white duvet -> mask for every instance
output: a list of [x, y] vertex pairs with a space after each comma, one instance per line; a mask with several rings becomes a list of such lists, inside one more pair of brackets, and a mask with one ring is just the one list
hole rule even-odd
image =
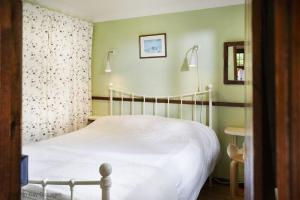
[[[86, 127], [78, 131], [51, 139], [23, 146], [23, 154], [29, 155], [29, 179], [67, 180], [71, 179], [80, 180], [100, 180], [99, 166], [105, 162], [112, 164], [112, 177], [111, 199], [116, 200], [195, 200], [202, 186], [214, 168], [219, 152], [219, 142], [214, 131], [206, 126], [197, 122], [151, 116], [115, 116], [111, 117], [102, 117]], [[75, 186], [75, 199], [88, 200], [101, 200], [100, 186]], [[49, 186], [48, 189], [53, 193], [62, 194], [69, 196], [69, 189], [65, 186]], [[25, 190], [37, 190], [29, 187], [22, 188]], [[59, 197], [51, 196], [55, 199]]]

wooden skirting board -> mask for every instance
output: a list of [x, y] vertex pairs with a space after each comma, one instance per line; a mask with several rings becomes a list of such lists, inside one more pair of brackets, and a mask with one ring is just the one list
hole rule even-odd
[[[214, 106], [235, 107], [245, 107], [249, 106], [249, 104], [237, 102], [215, 102], [214, 100], [213, 105]], [[92, 100], [99, 100], [108, 101], [110, 100], [109, 97], [101, 96], [92, 96]], [[191, 100], [183, 100], [182, 103], [184, 104], [193, 105], [195, 104], [195, 102]], [[168, 99], [164, 98], [158, 98], [157, 101], [157, 103], [167, 103], [168, 101]], [[182, 101], [178, 100], [170, 99], [169, 102], [173, 104], [180, 104], [181, 102]], [[199, 105], [208, 105], [208, 101], [197, 101], [196, 104]], [[155, 99], [153, 98], [145, 98], [145, 102], [155, 103]], [[143, 98], [135, 97], [134, 100], [134, 102], [143, 102], [144, 100]], [[125, 97], [124, 96], [123, 101], [126, 101], [131, 102], [132, 100], [132, 98]], [[122, 99], [119, 97], [115, 97], [114, 96], [113, 101], [121, 101]]]

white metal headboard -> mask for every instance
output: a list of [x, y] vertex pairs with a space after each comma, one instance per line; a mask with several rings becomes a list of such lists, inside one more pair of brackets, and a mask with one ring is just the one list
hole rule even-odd
[[[178, 118], [183, 119], [183, 110], [184, 98], [188, 98], [188, 97], [192, 98], [193, 105], [193, 109], [192, 116], [193, 121], [196, 121], [197, 111], [197, 105], [199, 105], [199, 101], [197, 101], [197, 97], [201, 97], [207, 95], [208, 99], [208, 126], [212, 129], [212, 85], [207, 85], [207, 90], [191, 93], [179, 95], [167, 96], [151, 96], [138, 94], [136, 93], [128, 92], [124, 90], [115, 88], [111, 85], [109, 88], [110, 113], [110, 115], [113, 115], [113, 107], [115, 98], [114, 95], [115, 93], [119, 93], [120, 97], [117, 99], [121, 102], [120, 109], [120, 115], [123, 115], [124, 106], [124, 102], [125, 96], [131, 98], [130, 114], [133, 115], [135, 114], [135, 102], [142, 102], [142, 114], [145, 115], [146, 113], [146, 103], [153, 102], [154, 106], [154, 111], [153, 115], [157, 115], [157, 103], [167, 103], [166, 114], [165, 118], [170, 116], [170, 103], [175, 99], [179, 99], [180, 109], [180, 113]], [[146, 99], [152, 99], [152, 101], [146, 101]], [[200, 105], [204, 105], [202, 100]]]

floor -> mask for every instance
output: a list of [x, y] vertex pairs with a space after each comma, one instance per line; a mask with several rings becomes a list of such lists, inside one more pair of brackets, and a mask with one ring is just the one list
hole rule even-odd
[[[230, 200], [230, 196], [229, 185], [223, 185], [215, 183], [210, 187], [207, 183], [202, 189], [198, 198], [198, 200]], [[243, 194], [243, 189], [240, 189], [240, 187], [237, 193], [237, 196], [235, 200], [242, 200], [244, 199]]]

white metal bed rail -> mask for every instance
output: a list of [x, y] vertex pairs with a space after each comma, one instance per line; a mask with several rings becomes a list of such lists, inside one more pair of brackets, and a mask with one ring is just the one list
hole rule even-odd
[[29, 184], [41, 185], [43, 189], [43, 199], [46, 200], [47, 198], [47, 191], [46, 189], [48, 185], [62, 185], [69, 186], [70, 190], [70, 200], [74, 200], [74, 188], [75, 186], [86, 185], [99, 185], [102, 191], [102, 200], [110, 200], [110, 188], [112, 184], [110, 176], [112, 169], [111, 165], [107, 163], [105, 163], [100, 166], [99, 171], [101, 175], [101, 179], [100, 180], [88, 181], [79, 181], [72, 179], [68, 181], [57, 181], [44, 179], [42, 180], [31, 180], [30, 179]]
[[[170, 117], [170, 101], [173, 99], [178, 99], [180, 100], [180, 104], [179, 109], [180, 110], [178, 118], [182, 119], [183, 117], [183, 106], [184, 98], [188, 98], [188, 97], [192, 98], [193, 104], [193, 108], [192, 117], [193, 121], [197, 121], [197, 97], [201, 97], [207, 95], [208, 97], [208, 121], [207, 123], [210, 128], [212, 128], [212, 85], [208, 85], [207, 90], [179, 95], [165, 96], [151, 96], [134, 93], [119, 89], [115, 88], [112, 86], [109, 87], [110, 114], [111, 115], [113, 115], [114, 95], [114, 93], [119, 93], [120, 97], [121, 104], [120, 107], [120, 114], [123, 115], [124, 113], [124, 96], [131, 98], [130, 114], [133, 115], [135, 114], [135, 103], [136, 103], [135, 99], [138, 98], [142, 99], [142, 114], [145, 115], [146, 113], [146, 103], [150, 103], [145, 100], [148, 99], [153, 99], [154, 109], [153, 115], [157, 115], [158, 100], [161, 99], [165, 99], [167, 100], [166, 117]], [[202, 108], [201, 106], [200, 111], [200, 116], [201, 116]], [[201, 117], [200, 118], [200, 123], [201, 121]], [[201, 102], [203, 103], [203, 99]]]

